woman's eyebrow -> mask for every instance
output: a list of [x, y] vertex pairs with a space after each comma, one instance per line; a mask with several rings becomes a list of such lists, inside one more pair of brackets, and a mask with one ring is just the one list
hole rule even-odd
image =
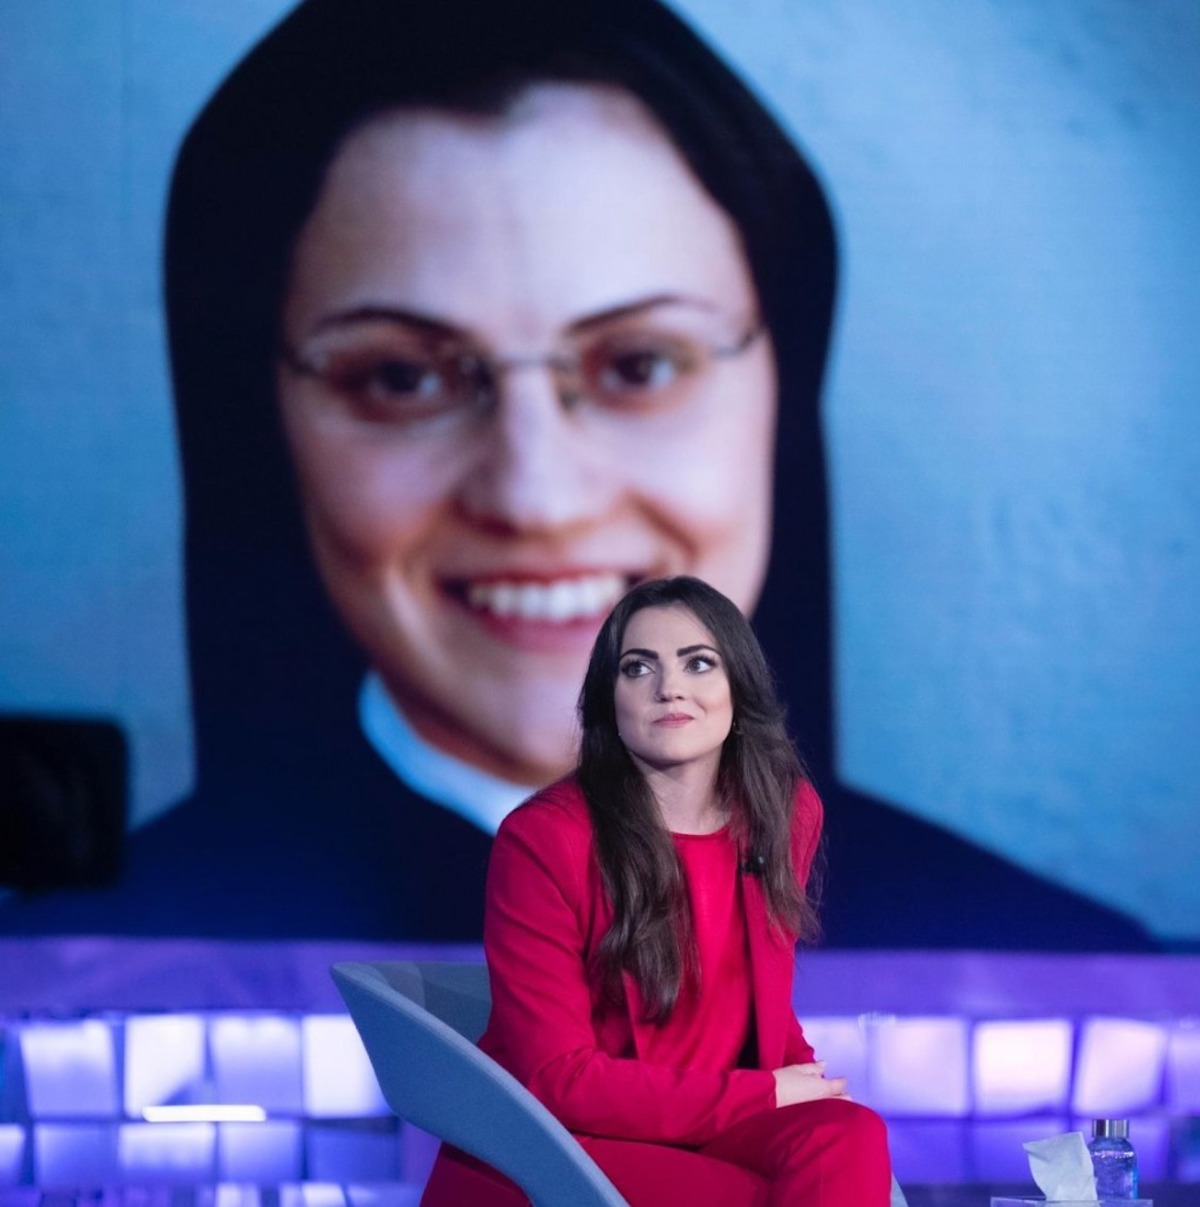
[[720, 653], [715, 648], [705, 643], [701, 643], [679, 648], [676, 652], [678, 657], [685, 657], [689, 655], [703, 651], [707, 651], [714, 654]]
[[657, 660], [659, 656], [657, 651], [644, 648], [630, 648], [621, 653], [620, 658], [624, 658], [631, 655], [636, 655], [640, 657]]
[[444, 338], [462, 339], [470, 334], [453, 324], [426, 314], [388, 305], [367, 304], [333, 312], [323, 316], [313, 327], [311, 334], [371, 322], [387, 322], [419, 329], [423, 333]]
[[570, 323], [567, 329], [572, 334], [586, 331], [591, 328], [639, 316], [648, 311], [667, 306], [683, 306], [710, 312], [716, 309], [715, 304], [707, 299], [677, 293], [663, 293], [652, 295], [586, 315]]
[[[469, 330], [431, 315], [401, 307], [382, 304], [365, 304], [331, 312], [321, 317], [311, 329], [310, 336], [363, 323], [392, 323], [416, 329], [428, 335], [447, 340], [473, 340], [475, 335]], [[663, 307], [682, 307], [709, 312], [716, 310], [715, 303], [703, 298], [669, 292], [649, 296], [613, 306], [574, 320], [565, 329], [570, 334], [585, 333], [594, 328], [637, 317]]]

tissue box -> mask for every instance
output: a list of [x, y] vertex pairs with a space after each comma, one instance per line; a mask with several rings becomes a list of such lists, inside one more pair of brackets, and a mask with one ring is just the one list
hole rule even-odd
[[[1153, 1200], [1140, 1198], [1134, 1199], [1123, 1199], [1104, 1198], [1085, 1200], [1053, 1200], [1053, 1207], [1153, 1207]], [[991, 1207], [1029, 1207], [1035, 1205], [1046, 1207], [1048, 1201], [1040, 1196], [992, 1196]]]

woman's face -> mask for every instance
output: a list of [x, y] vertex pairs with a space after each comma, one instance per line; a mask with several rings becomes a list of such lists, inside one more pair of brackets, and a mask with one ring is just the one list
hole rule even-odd
[[418, 111], [381, 116], [346, 139], [297, 242], [283, 316], [286, 351], [277, 373], [280, 402], [319, 572], [341, 615], [417, 731], [448, 752], [515, 782], [541, 783], [562, 773], [574, 761], [574, 703], [592, 642], [609, 607], [636, 580], [687, 573], [706, 579], [748, 611], [756, 602], [768, 558], [776, 391], [774, 359], [736, 229], [696, 180], [658, 126], [635, 101], [605, 88], [547, 84], [530, 90], [505, 118], [473, 118]]
[[643, 608], [630, 618], [623, 635], [614, 691], [614, 712], [620, 739], [643, 773], [697, 764], [706, 764], [715, 778], [723, 745], [729, 735], [733, 719], [732, 691], [725, 664], [714, 637], [690, 610], [682, 606]]

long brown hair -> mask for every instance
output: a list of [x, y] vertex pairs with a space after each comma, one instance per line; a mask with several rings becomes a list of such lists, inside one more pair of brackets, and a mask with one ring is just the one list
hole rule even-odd
[[670, 1016], [693, 958], [691, 922], [682, 870], [673, 842], [661, 820], [649, 787], [617, 734], [614, 695], [624, 634], [631, 617], [645, 608], [679, 606], [690, 611], [712, 636], [730, 682], [735, 724], [721, 751], [717, 789], [732, 811], [732, 828], [744, 864], [760, 877], [771, 922], [798, 938], [814, 939], [818, 932], [815, 889], [798, 886], [789, 845], [796, 789], [805, 773], [789, 736], [771, 672], [751, 627], [736, 606], [713, 587], [692, 576], [639, 583], [616, 606], [603, 625], [592, 650], [579, 701], [582, 735], [578, 779], [588, 804], [602, 877], [614, 907], [614, 921], [599, 945], [597, 975], [609, 996], [619, 996], [621, 974], [629, 971], [638, 985], [648, 1018], [662, 1023]]

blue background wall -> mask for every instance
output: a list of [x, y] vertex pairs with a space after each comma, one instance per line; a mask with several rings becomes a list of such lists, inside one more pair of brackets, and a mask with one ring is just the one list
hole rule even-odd
[[[1139, 916], [1166, 938], [1200, 938], [1200, 741], [1200, 356], [1194, 351], [1200, 306], [1200, 11], [1188, 0], [930, 0], [900, 7], [881, 0], [689, 0], [679, 5], [747, 74], [818, 163], [838, 209], [844, 253], [841, 313], [826, 410], [834, 490], [841, 768], [846, 779]], [[185, 125], [237, 55], [288, 6], [278, 0], [0, 0], [0, 707], [102, 712], [120, 717], [133, 737], [136, 820], [146, 820], [187, 790], [191, 774], [179, 559], [180, 506], [159, 305], [158, 249], [167, 171]]]

